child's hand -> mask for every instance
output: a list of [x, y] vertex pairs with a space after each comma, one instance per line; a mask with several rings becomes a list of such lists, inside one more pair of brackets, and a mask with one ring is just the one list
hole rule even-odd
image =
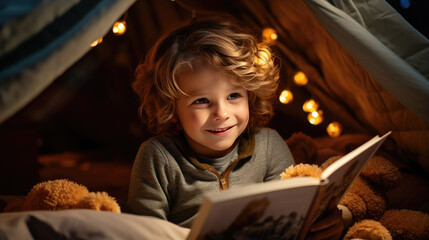
[[327, 215], [323, 218], [315, 222], [311, 227], [306, 239], [308, 240], [323, 239], [340, 239], [342, 232], [344, 229], [344, 224], [341, 213], [335, 205], [335, 203], [332, 199], [329, 204]]

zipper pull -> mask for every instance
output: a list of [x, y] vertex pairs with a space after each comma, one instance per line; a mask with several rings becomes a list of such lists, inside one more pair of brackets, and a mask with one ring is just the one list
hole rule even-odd
[[222, 177], [220, 180], [222, 187], [222, 189], [227, 189], [228, 187], [227, 183], [225, 178]]

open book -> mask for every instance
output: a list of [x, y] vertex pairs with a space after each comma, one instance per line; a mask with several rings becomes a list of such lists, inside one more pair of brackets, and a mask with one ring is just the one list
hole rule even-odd
[[220, 192], [207, 194], [203, 203], [200, 208], [187, 239], [189, 240], [202, 239], [208, 240], [215, 239], [303, 239], [314, 221], [319, 216], [325, 211], [331, 198], [338, 204], [344, 194], [354, 180], [359, 174], [367, 162], [374, 154], [390, 133], [390, 132], [381, 137], [376, 136], [356, 149], [345, 155], [332, 164], [323, 171], [320, 179], [309, 177], [296, 177], [283, 180], [253, 184], [244, 187], [228, 189]]

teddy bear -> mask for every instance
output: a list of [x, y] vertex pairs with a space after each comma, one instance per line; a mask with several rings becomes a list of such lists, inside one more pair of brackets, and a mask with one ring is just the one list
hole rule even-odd
[[[342, 213], [347, 227], [350, 226], [345, 234], [344, 239], [378, 239], [382, 240], [397, 239], [429, 239], [429, 215], [418, 211], [402, 209], [403, 210], [389, 209], [387, 198], [385, 192], [395, 187], [399, 184], [401, 177], [399, 170], [388, 160], [380, 156], [374, 156], [369, 161], [360, 174], [350, 187], [340, 202], [338, 206]], [[310, 164], [310, 160], [304, 156], [315, 156], [314, 148], [311, 148], [310, 154], [306, 153], [308, 149], [301, 146], [313, 140], [304, 134], [296, 134], [292, 136], [292, 140], [288, 139], [286, 143], [293, 143], [293, 147], [291, 151], [293, 155], [301, 156], [300, 163], [285, 170], [281, 175], [282, 179], [298, 176], [309, 176], [319, 178], [323, 170], [333, 162], [340, 158], [339, 156], [331, 157], [320, 166], [315, 164]]]
[[[397, 239], [429, 239], [429, 215], [418, 211], [404, 209], [400, 210], [388, 209], [387, 200], [384, 191], [394, 187], [399, 183], [400, 178], [400, 174], [397, 168], [384, 158], [379, 156], [374, 156], [369, 161], [360, 174], [355, 180], [341, 200], [339, 206], [342, 211], [346, 226], [352, 224], [345, 235], [343, 239], [378, 239], [382, 240]], [[285, 179], [298, 176], [309, 176], [319, 178], [324, 168], [325, 168], [340, 157], [332, 157], [320, 166], [313, 164], [300, 164], [287, 168], [281, 175], [281, 179]]]
[[75, 209], [91, 209], [99, 211], [108, 211], [116, 213], [121, 213], [120, 207], [115, 199], [107, 194], [106, 192], [91, 192], [84, 186], [66, 179], [54, 180], [46, 181], [36, 184], [25, 197], [16, 199], [8, 203], [4, 209], [4, 212], [29, 211], [32, 210], [52, 210]]

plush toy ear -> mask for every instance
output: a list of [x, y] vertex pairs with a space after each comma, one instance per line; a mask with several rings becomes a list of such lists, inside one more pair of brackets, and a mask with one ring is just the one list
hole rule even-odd
[[75, 208], [91, 209], [99, 211], [108, 211], [116, 213], [120, 213], [121, 212], [120, 207], [114, 198], [109, 196], [106, 192], [91, 192], [86, 195], [76, 204]]
[[292, 177], [303, 176], [309, 176], [314, 177], [320, 179], [320, 178], [322, 171], [317, 165], [313, 164], [314, 165], [300, 163], [300, 164], [293, 166], [288, 167], [284, 172], [280, 174], [282, 180], [287, 179]]
[[372, 184], [382, 190], [387, 191], [396, 187], [400, 184], [401, 176], [399, 169], [393, 165], [390, 161], [380, 156], [373, 156], [368, 162], [365, 166], [360, 175]]
[[363, 220], [363, 221], [355, 223], [352, 227], [349, 228], [345, 236], [344, 235], [344, 240], [355, 239], [359, 239], [382, 240], [392, 240], [392, 237], [389, 232], [380, 222], [373, 220]]
[[317, 156], [317, 147], [313, 139], [310, 137], [301, 132], [297, 132], [299, 133], [294, 133], [291, 137], [286, 140], [285, 141], [291, 151], [292, 154], [294, 158], [296, 164], [303, 163], [313, 164], [316, 160]]

